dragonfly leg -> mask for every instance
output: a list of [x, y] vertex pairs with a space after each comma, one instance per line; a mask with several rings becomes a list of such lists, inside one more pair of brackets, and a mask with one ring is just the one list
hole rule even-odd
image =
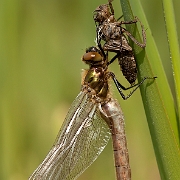
[[109, 65], [115, 61], [120, 55], [120, 52], [116, 52], [118, 53], [106, 64]]
[[[131, 98], [131, 96], [138, 88], [146, 79], [155, 79], [158, 77], [145, 77], [140, 81], [142, 82], [133, 85], [127, 88], [125, 87], [120, 83], [119, 82], [116, 78], [114, 74], [115, 73], [109, 72], [111, 77], [113, 80], [121, 96], [124, 100], [128, 99], [130, 96]], [[123, 90], [127, 90], [132, 88], [135, 87], [126, 97], [122, 91]]]
[[136, 17], [135, 16], [135, 20], [127, 22], [125, 21], [121, 21], [121, 24], [130, 24], [134, 23], [139, 22], [141, 27], [142, 31], [143, 42], [141, 43], [136, 39], [135, 38], [131, 33], [124, 28], [122, 28], [122, 32], [126, 34], [129, 38], [131, 38], [132, 41], [136, 44], [142, 48], [146, 47], [146, 35], [144, 27], [140, 20]]
[[114, 15], [114, 9], [112, 5], [112, 1], [114, 0], [108, 0], [110, 9], [111, 9], [111, 14]]

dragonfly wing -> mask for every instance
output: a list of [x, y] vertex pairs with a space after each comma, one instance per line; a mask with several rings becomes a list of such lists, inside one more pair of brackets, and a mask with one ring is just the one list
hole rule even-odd
[[98, 106], [95, 102], [91, 101], [90, 96], [84, 92], [80, 92], [79, 94], [72, 104], [66, 117], [63, 125], [59, 133], [53, 146], [48, 154], [44, 160], [35, 171], [29, 179], [58, 180], [71, 180], [75, 179], [86, 169], [91, 165], [103, 150], [107, 143], [109, 139], [110, 135], [109, 129], [106, 123], [102, 118], [100, 114]]

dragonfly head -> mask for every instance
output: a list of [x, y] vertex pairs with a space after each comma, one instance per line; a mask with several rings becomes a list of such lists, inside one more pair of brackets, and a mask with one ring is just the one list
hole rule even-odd
[[111, 15], [110, 9], [108, 4], [104, 4], [99, 6], [95, 9], [94, 13], [93, 18], [96, 24], [97, 23], [102, 24], [104, 21], [108, 19]]
[[90, 66], [94, 66], [101, 65], [102, 64], [103, 58], [99, 49], [93, 46], [91, 47], [90, 47], [86, 49], [86, 53], [83, 55], [82, 60], [83, 61], [87, 64], [92, 65]]

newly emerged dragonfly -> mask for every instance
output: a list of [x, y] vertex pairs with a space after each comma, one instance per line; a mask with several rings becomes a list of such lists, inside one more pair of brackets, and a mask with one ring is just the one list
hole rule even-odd
[[126, 139], [123, 113], [118, 102], [113, 98], [109, 90], [109, 79], [112, 78], [121, 96], [125, 99], [129, 98], [145, 79], [139, 84], [133, 85], [134, 88], [130, 94], [126, 96], [123, 94], [122, 89], [126, 89], [118, 82], [114, 74], [108, 71], [108, 59], [97, 47], [89, 47], [83, 56], [82, 60], [89, 65], [89, 69], [85, 70], [84, 75], [82, 78], [82, 86], [80, 92], [72, 104], [69, 110], [53, 146], [43, 161], [30, 177], [29, 180], [71, 180], [76, 179], [87, 168], [91, 165], [103, 150], [107, 143], [111, 134], [112, 136], [116, 172], [117, 180], [131, 180], [131, 171], [129, 163], [129, 158]]
[[[146, 36], [144, 28], [142, 24], [139, 19], [136, 16], [135, 19], [131, 21], [119, 21], [115, 19], [114, 14], [114, 10], [112, 4], [112, 0], [108, 0], [108, 4], [104, 4], [99, 6], [95, 9], [93, 18], [95, 22], [96, 26], [97, 36], [97, 40], [99, 47], [106, 51], [112, 52], [116, 52], [118, 54], [108, 63], [112, 63], [117, 57], [123, 74], [130, 84], [133, 85], [135, 82], [137, 78], [137, 69], [133, 51], [131, 46], [130, 46], [126, 36], [128, 36], [134, 43], [143, 48], [146, 46]], [[125, 28], [121, 26], [124, 24], [131, 24], [136, 23], [139, 21], [142, 29], [143, 43], [138, 42], [131, 34], [130, 32], [125, 29]], [[105, 42], [102, 48], [100, 43], [101, 39], [102, 40], [106, 41]]]

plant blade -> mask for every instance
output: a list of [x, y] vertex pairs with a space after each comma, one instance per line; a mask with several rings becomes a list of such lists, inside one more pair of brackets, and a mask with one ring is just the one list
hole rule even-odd
[[[159, 77], [153, 82], [148, 81], [143, 84], [140, 89], [149, 127], [156, 156], [157, 161], [160, 173], [162, 179], [171, 179], [173, 180], [180, 179], [179, 165], [180, 161], [180, 154], [178, 145], [179, 143], [179, 138], [177, 126], [177, 120], [174, 101], [164, 71], [158, 51], [150, 30], [146, 19], [143, 10], [139, 1], [131, 1], [131, 7], [128, 0], [120, 0], [125, 21], [133, 20], [132, 7], [137, 11], [134, 11], [138, 17], [143, 23], [148, 30], [146, 31], [148, 42], [146, 49], [146, 52], [140, 48], [135, 45], [134, 50], [138, 65], [139, 75], [141, 77], [147, 76], [152, 77], [155, 75]], [[128, 31], [134, 35], [137, 40], [140, 40], [139, 33], [135, 30], [135, 26], [130, 25], [126, 27]]]

